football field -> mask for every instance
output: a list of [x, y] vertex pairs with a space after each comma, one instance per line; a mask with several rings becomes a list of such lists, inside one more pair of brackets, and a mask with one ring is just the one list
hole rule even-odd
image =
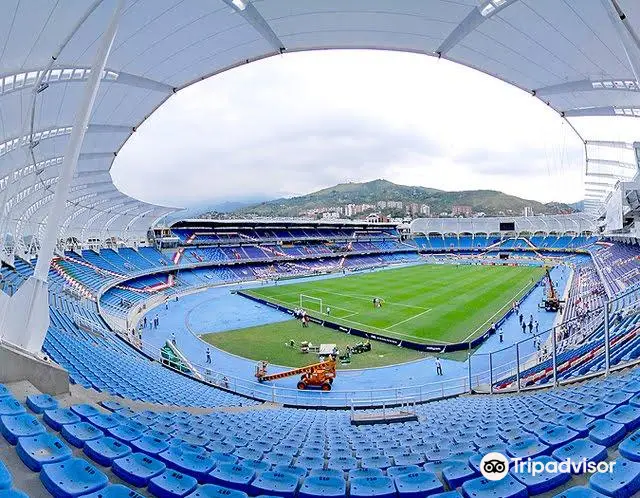
[[[441, 344], [469, 341], [483, 333], [508, 310], [512, 302], [525, 294], [542, 277], [544, 269], [537, 267], [450, 265], [421, 265], [307, 282], [252, 289], [246, 292], [257, 297], [293, 308], [301, 306], [311, 315], [344, 325], [400, 339], [424, 343]], [[374, 298], [381, 299], [381, 307], [373, 307]]]

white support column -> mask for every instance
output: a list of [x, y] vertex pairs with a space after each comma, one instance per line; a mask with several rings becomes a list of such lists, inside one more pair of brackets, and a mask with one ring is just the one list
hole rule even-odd
[[0, 324], [0, 338], [34, 354], [40, 352], [49, 324], [48, 293], [47, 277], [57, 242], [59, 229], [63, 219], [70, 186], [74, 176], [81, 148], [101, 79], [102, 74], [116, 34], [119, 22], [124, 6], [124, 0], [118, 0], [115, 8], [100, 42], [80, 104], [74, 120], [73, 127], [61, 167], [60, 176], [49, 212], [46, 229], [34, 274], [23, 284], [12, 298], [10, 305], [12, 312], [4, 314], [4, 318]]
[[636, 80], [636, 83], [640, 83], [640, 40], [616, 0], [600, 0], [606, 10], [622, 44], [624, 50]]

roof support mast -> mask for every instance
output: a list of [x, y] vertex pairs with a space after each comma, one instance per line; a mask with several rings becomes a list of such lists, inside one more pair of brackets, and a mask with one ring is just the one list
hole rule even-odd
[[601, 0], [602, 4], [607, 11], [611, 21], [619, 37], [628, 60], [635, 77], [636, 83], [640, 84], [640, 39], [633, 29], [626, 16], [619, 5], [617, 0]]
[[107, 59], [117, 32], [118, 25], [124, 6], [124, 0], [118, 0], [98, 47], [78, 110], [75, 116], [72, 130], [61, 167], [60, 176], [47, 220], [47, 224], [34, 274], [19, 289], [7, 305], [11, 305], [12, 313], [3, 313], [4, 319], [0, 324], [0, 337], [13, 344], [34, 354], [40, 353], [49, 324], [48, 293], [47, 281], [49, 269], [54, 253], [61, 224], [63, 220], [70, 187], [74, 176], [80, 152]]

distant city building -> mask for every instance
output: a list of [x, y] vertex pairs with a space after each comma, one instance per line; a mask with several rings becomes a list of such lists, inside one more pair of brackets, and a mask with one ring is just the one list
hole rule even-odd
[[344, 208], [344, 214], [348, 217], [354, 216], [356, 213], [356, 208], [355, 204], [346, 204]]
[[420, 214], [428, 217], [429, 216], [431, 215], [431, 210], [429, 205], [423, 204], [420, 208]]
[[383, 215], [379, 213], [371, 213], [366, 217], [367, 222], [372, 223], [378, 223], [387, 222], [388, 218]]
[[376, 203], [378, 209], [383, 209], [387, 207], [387, 201], [378, 201], [377, 204]]
[[457, 216], [470, 217], [472, 214], [472, 210], [471, 206], [459, 205], [454, 205], [452, 208], [452, 214], [453, 216]]
[[525, 217], [529, 217], [534, 215], [533, 210], [530, 206], [525, 206], [523, 210], [523, 214]]
[[339, 217], [339, 213], [336, 211], [325, 211], [321, 215], [323, 219], [338, 219]]

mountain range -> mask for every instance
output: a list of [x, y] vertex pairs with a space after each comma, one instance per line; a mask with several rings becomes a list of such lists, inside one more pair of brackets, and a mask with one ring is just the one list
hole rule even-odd
[[453, 206], [470, 206], [474, 213], [484, 212], [486, 216], [522, 216], [525, 207], [530, 207], [534, 214], [557, 214], [576, 212], [575, 206], [558, 202], [543, 203], [529, 199], [525, 199], [493, 190], [445, 191], [426, 187], [399, 185], [383, 179], [360, 183], [343, 183], [308, 194], [300, 196], [270, 200], [241, 207], [232, 211], [233, 216], [266, 217], [295, 217], [307, 215], [309, 212], [327, 210], [351, 204], [359, 205], [364, 204], [376, 205], [380, 201], [399, 201], [403, 203], [403, 208], [384, 209], [374, 208], [367, 211], [381, 211], [385, 214], [401, 215], [408, 203], [429, 206], [432, 217], [443, 213], [451, 213]]

